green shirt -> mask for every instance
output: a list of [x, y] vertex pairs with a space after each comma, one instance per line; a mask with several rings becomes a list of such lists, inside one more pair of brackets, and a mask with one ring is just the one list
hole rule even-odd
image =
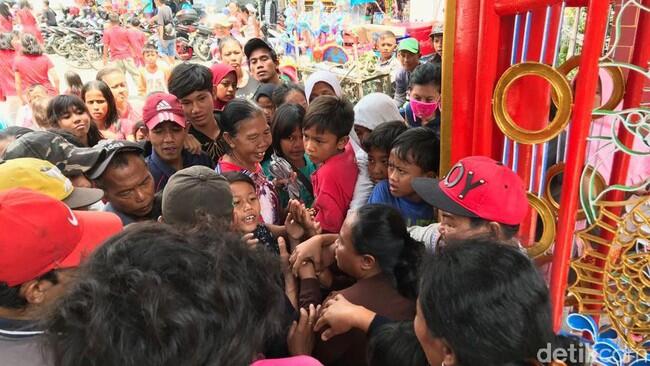
[[[311, 177], [312, 173], [316, 171], [316, 167], [314, 163], [310, 160], [306, 154], [304, 156], [305, 166], [298, 170], [311, 182]], [[302, 184], [300, 190], [300, 200], [304, 203], [306, 207], [311, 208], [314, 198], [307, 188]], [[286, 208], [288, 206], [289, 196], [286, 190], [275, 187], [279, 194], [280, 202], [283, 208]], [[267, 178], [271, 181], [276, 178], [271, 174], [270, 167], [271, 158], [262, 163], [262, 169]]]

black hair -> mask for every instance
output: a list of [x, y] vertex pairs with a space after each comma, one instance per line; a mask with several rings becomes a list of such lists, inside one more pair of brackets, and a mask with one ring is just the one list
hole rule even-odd
[[72, 93], [76, 95], [80, 95], [83, 87], [83, 83], [79, 74], [71, 70], [69, 70], [65, 72], [64, 76], [66, 80], [67, 86], [71, 89]]
[[227, 104], [221, 114], [220, 122], [220, 126], [223, 132], [226, 132], [233, 136], [237, 134], [239, 128], [239, 124], [243, 121], [258, 116], [264, 118], [262, 110], [259, 107], [249, 100], [240, 98], [235, 98]]
[[86, 93], [91, 90], [97, 90], [101, 92], [103, 96], [107, 103], [108, 109], [106, 118], [105, 123], [106, 129], [119, 121], [119, 116], [114, 96], [110, 88], [104, 81], [98, 80], [92, 80], [83, 85], [81, 92], [82, 99], [86, 102]]
[[383, 123], [378, 126], [368, 134], [362, 142], [364, 150], [369, 152], [372, 147], [389, 153], [396, 138], [408, 129], [407, 125], [402, 121], [390, 121], [392, 122]]
[[468, 239], [450, 243], [429, 259], [422, 267], [419, 301], [422, 316], [426, 321], [427, 329], [434, 338], [442, 338], [451, 347], [459, 365], [509, 365], [524, 364], [525, 360], [535, 359], [538, 351], [554, 341], [548, 288], [532, 261], [517, 249], [494, 240], [476, 239]]
[[131, 18], [129, 22], [131, 26], [138, 27], [140, 24], [140, 20], [135, 16]]
[[251, 177], [246, 174], [243, 173], [238, 171], [230, 171], [228, 172], [223, 172], [222, 174], [230, 184], [240, 182], [246, 183], [250, 185], [254, 188], [257, 186], [255, 184]]
[[143, 55], [146, 52], [157, 52], [157, 48], [156, 48], [155, 44], [148, 42], [143, 46], [142, 51]]
[[13, 35], [10, 31], [6, 33], [0, 33], [0, 50], [14, 50], [14, 48], [12, 44]]
[[368, 254], [373, 256], [383, 273], [394, 279], [399, 293], [406, 298], [413, 299], [417, 297], [418, 274], [419, 266], [424, 250], [423, 244], [411, 238], [407, 230], [405, 222], [399, 211], [390, 206], [378, 204], [368, 204], [356, 210], [356, 218], [352, 228], [352, 242], [359, 255]]
[[288, 138], [297, 129], [301, 131], [306, 111], [302, 106], [295, 104], [284, 104], [277, 109], [274, 115], [272, 124], [272, 148], [279, 157], [284, 157], [281, 147], [281, 140]]
[[301, 85], [293, 83], [283, 83], [274, 90], [272, 94], [272, 100], [274, 104], [278, 107], [282, 105], [286, 102], [286, 98], [292, 91], [298, 92], [305, 96], [305, 92], [303, 87]]
[[413, 321], [392, 322], [382, 326], [373, 334], [368, 343], [368, 362], [369, 366], [391, 366], [398, 365], [421, 366], [428, 366], [427, 360], [423, 350], [419, 343], [414, 331]]
[[227, 36], [218, 40], [218, 46], [220, 54], [221, 54], [226, 44], [231, 43], [235, 43], [239, 46], [243, 53], [243, 47], [240, 41], [235, 38], [231, 36]]
[[439, 159], [440, 143], [438, 138], [433, 130], [425, 127], [418, 127], [409, 129], [401, 134], [394, 140], [392, 148], [398, 158], [416, 165], [421, 168], [423, 172], [433, 172], [437, 175], [439, 168]]
[[318, 134], [326, 131], [334, 134], [339, 139], [349, 134], [354, 124], [354, 111], [353, 106], [350, 102], [343, 98], [339, 98], [334, 96], [321, 96], [309, 104], [305, 117], [304, 125], [303, 129], [306, 130], [315, 127]]
[[440, 93], [441, 87], [441, 63], [434, 63], [426, 62], [428, 63], [421, 64], [416, 67], [411, 74], [409, 81], [409, 87], [416, 85], [425, 85], [432, 84]]
[[[49, 124], [54, 127], [59, 127], [59, 120], [63, 118], [63, 116], [73, 110], [78, 113], [82, 112], [87, 113], [90, 120], [90, 114], [83, 100], [76, 96], [72, 95], [58, 95], [51, 99], [47, 108], [47, 116]], [[89, 147], [96, 145], [99, 141], [105, 139], [94, 122], [90, 121], [89, 130], [87, 134]]]
[[212, 93], [213, 89], [212, 76], [212, 72], [208, 67], [194, 63], [184, 62], [174, 67], [169, 77], [168, 86], [169, 93], [181, 99], [196, 91], [207, 91]]
[[129, 157], [134, 156], [140, 160], [146, 166], [145, 158], [139, 151], [129, 150], [125, 151], [120, 151], [116, 152], [103, 172], [101, 176], [100, 176], [94, 181], [97, 187], [105, 190], [106, 186], [103, 180], [103, 176], [108, 170], [123, 167], [129, 166]]
[[66, 296], [54, 307], [47, 323], [46, 342], [55, 364], [62, 366], [85, 364], [134, 366], [151, 364], [162, 365], [249, 365], [253, 356], [263, 350], [264, 340], [281, 332], [284, 306], [284, 294], [280, 284], [279, 262], [261, 250], [248, 249], [235, 234], [212, 232], [208, 235], [192, 236], [164, 224], [151, 223], [135, 225], [114, 236], [97, 249], [80, 268], [78, 279], [70, 288]]
[[[515, 225], [511, 225], [499, 223], [502, 233], [505, 239], [509, 240], [515, 237], [519, 231], [520, 227], [520, 224]], [[482, 226], [488, 225], [491, 221], [480, 218], [473, 217], [469, 217], [469, 223], [471, 228], [478, 228]]]
[[[22, 284], [10, 287], [7, 283], [0, 281], [0, 307], [14, 309], [22, 309], [26, 307], [28, 303], [24, 296], [21, 293], [21, 288]], [[55, 285], [58, 284], [58, 277], [55, 270], [51, 270], [35, 279], [36, 281], [48, 281]]]
[[12, 17], [12, 15], [10, 11], [9, 6], [6, 2], [2, 1], [1, 3], [0, 1], [0, 16], [4, 17], [6, 19], [11, 19]]

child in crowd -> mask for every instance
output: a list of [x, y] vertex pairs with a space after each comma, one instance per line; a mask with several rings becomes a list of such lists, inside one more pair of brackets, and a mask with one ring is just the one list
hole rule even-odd
[[440, 111], [441, 87], [441, 65], [438, 63], [426, 63], [416, 67], [411, 76], [409, 84], [409, 103], [405, 105], [402, 111], [404, 117], [410, 127], [416, 127], [423, 126], [433, 130], [440, 139]]
[[367, 203], [383, 203], [394, 207], [398, 209], [407, 222], [407, 226], [420, 225], [427, 225], [434, 220], [432, 207], [420, 198], [411, 185], [412, 180], [419, 177], [427, 177], [431, 178], [436, 176], [439, 168], [439, 142], [432, 130], [424, 128], [414, 128], [403, 133], [396, 138], [390, 151], [388, 169], [388, 180], [382, 181], [376, 185]]
[[132, 137], [133, 141], [138, 142], [146, 140], [147, 131], [143, 121], [137, 121], [133, 128], [132, 135]]
[[81, 90], [81, 97], [84, 101], [90, 113], [91, 119], [106, 138], [111, 139], [125, 139], [128, 135], [127, 124], [123, 124], [119, 117], [118, 111], [113, 94], [107, 84], [99, 80], [93, 80], [86, 83]]
[[162, 191], [170, 177], [177, 171], [195, 165], [201, 165], [213, 168], [212, 160], [204, 153], [193, 154], [183, 148], [187, 136], [186, 121], [182, 108], [176, 97], [170, 94], [162, 93], [155, 93], [148, 97], [143, 108], [143, 117], [147, 132], [147, 138], [152, 146], [152, 154], [146, 158], [146, 162], [154, 180], [155, 192]]
[[376, 52], [378, 55], [378, 66], [382, 71], [387, 72], [391, 75], [391, 81], [394, 82], [397, 71], [401, 66], [399, 61], [395, 55], [395, 51], [397, 47], [397, 39], [394, 33], [390, 31], [384, 31], [378, 35], [375, 45]]
[[26, 103], [18, 109], [15, 121], [15, 125], [20, 127], [33, 128], [34, 123], [33, 118], [33, 113], [31, 103], [36, 99], [48, 97], [47, 89], [41, 85], [35, 84], [28, 87], [25, 94]]
[[277, 87], [273, 92], [272, 101], [276, 108], [278, 108], [282, 105], [286, 103], [291, 103], [301, 105], [306, 111], [307, 107], [307, 101], [305, 95], [305, 90], [301, 85], [293, 83], [284, 83]]
[[30, 106], [32, 110], [32, 120], [33, 122], [32, 129], [36, 131], [42, 131], [46, 130], [50, 127], [48, 123], [47, 112], [47, 108], [49, 103], [51, 99], [49, 96], [34, 99], [30, 102]]
[[[272, 125], [272, 143], [271, 148], [274, 154], [271, 159], [262, 163], [263, 171], [268, 178], [273, 181], [279, 194], [281, 204], [284, 209], [288, 206], [290, 189], [297, 187], [297, 192], [301, 201], [307, 207], [311, 207], [314, 199], [314, 195], [311, 180], [311, 176], [317, 168], [305, 153], [303, 142], [302, 128], [305, 114], [303, 107], [297, 104], [285, 104], [276, 111]], [[285, 182], [282, 186], [274, 176], [274, 165], [280, 164], [279, 160], [286, 162], [297, 179], [292, 182]]]
[[233, 229], [243, 235], [249, 244], [260, 244], [265, 248], [275, 254], [280, 255], [278, 237], [286, 238], [293, 247], [306, 237], [316, 234], [318, 228], [302, 204], [294, 200], [289, 202], [289, 212], [282, 226], [277, 225], [265, 224], [260, 220], [261, 208], [260, 202], [255, 189], [255, 184], [249, 176], [240, 172], [231, 171], [222, 174], [229, 182], [233, 197]]
[[69, 70], [65, 72], [64, 77], [66, 81], [67, 86], [68, 86], [64, 93], [65, 94], [75, 95], [81, 98], [81, 91], [83, 87], [83, 83], [79, 74], [73, 71]]
[[398, 107], [401, 107], [407, 101], [407, 90], [411, 74], [420, 63], [420, 48], [417, 39], [413, 38], [408, 38], [401, 41], [400, 42], [397, 49], [398, 59], [402, 67], [397, 73], [395, 79], [395, 83], [394, 100]]
[[359, 171], [356, 162], [352, 146], [348, 142], [354, 119], [354, 112], [351, 102], [332, 96], [323, 96], [312, 102], [306, 114], [303, 130], [303, 138], [305, 150], [311, 161], [317, 164], [318, 168], [311, 177], [315, 200], [313, 206], [316, 211], [316, 219], [321, 225], [325, 232], [336, 233], [340, 230], [348, 210], [353, 194]]
[[222, 111], [228, 102], [235, 98], [237, 89], [237, 75], [235, 69], [227, 64], [223, 63], [221, 64], [213, 64], [210, 68], [213, 76], [212, 81], [214, 89], [213, 93], [215, 110]]
[[71, 132], [86, 147], [90, 147], [95, 146], [98, 142], [104, 138], [95, 123], [91, 122], [90, 114], [83, 100], [78, 97], [70, 95], [58, 95], [52, 99], [48, 105], [47, 110], [48, 124], [54, 128], [59, 128]]
[[167, 93], [167, 84], [170, 73], [169, 69], [160, 65], [157, 49], [154, 45], [147, 43], [142, 49], [142, 57], [144, 65], [139, 68], [138, 89], [140, 96], [146, 96], [155, 92]]
[[432, 28], [429, 38], [432, 47], [434, 51], [434, 54], [429, 60], [430, 63], [436, 63], [441, 64], [442, 60], [443, 32], [444, 28], [443, 24], [435, 24]]
[[323, 95], [342, 97], [343, 95], [340, 83], [336, 75], [331, 72], [322, 70], [314, 73], [309, 76], [305, 83], [305, 95], [308, 103], [310, 103], [316, 98]]
[[268, 84], [262, 84], [258, 89], [253, 98], [254, 102], [261, 108], [264, 113], [265, 119], [270, 126], [273, 120], [273, 116], [277, 107], [272, 99], [273, 94], [276, 88], [275, 84], [266, 83]]
[[374, 184], [378, 184], [380, 181], [388, 179], [388, 167], [390, 151], [396, 138], [405, 131], [407, 130], [407, 126], [401, 121], [394, 121], [385, 123], [379, 126], [367, 135], [363, 142], [363, 146], [368, 156], [368, 164], [367, 168], [369, 177]]
[[15, 85], [17, 94], [25, 104], [27, 101], [25, 90], [32, 85], [41, 85], [46, 88], [48, 95], [54, 96], [58, 94], [59, 90], [59, 80], [54, 65], [48, 56], [44, 54], [41, 46], [33, 35], [29, 34], [23, 34], [21, 41], [21, 56], [16, 57], [13, 69], [15, 73]]

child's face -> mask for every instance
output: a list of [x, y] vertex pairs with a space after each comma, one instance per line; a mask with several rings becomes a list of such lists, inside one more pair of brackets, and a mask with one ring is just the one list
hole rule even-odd
[[158, 53], [155, 51], [145, 51], [143, 54], [144, 61], [146, 65], [156, 65], [158, 58]]
[[435, 52], [441, 56], [442, 56], [443, 35], [435, 35], [430, 37], [431, 44]]
[[412, 100], [416, 100], [422, 102], [429, 103], [436, 102], [440, 101], [441, 95], [439, 89], [440, 88], [430, 83], [422, 85], [416, 84], [411, 87], [409, 93], [409, 98]]
[[372, 146], [368, 152], [368, 171], [371, 181], [376, 184], [380, 181], [388, 178], [388, 173], [389, 153], [386, 151]]
[[323, 131], [319, 133], [315, 127], [311, 127], [311, 128], [303, 130], [303, 140], [305, 152], [315, 164], [321, 164], [331, 157], [344, 150], [348, 139], [347, 135], [339, 139], [336, 135], [328, 131]]
[[266, 120], [269, 125], [271, 125], [271, 123], [273, 116], [275, 112], [275, 106], [273, 102], [269, 97], [262, 95], [257, 100], [257, 104], [262, 110], [264, 114]]
[[413, 201], [419, 201], [420, 199], [411, 186], [412, 179], [419, 177], [432, 176], [431, 172], [428, 174], [415, 164], [409, 161], [400, 159], [397, 155], [394, 149], [390, 151], [387, 173], [388, 173], [389, 187], [390, 193], [394, 196], [407, 198]]
[[180, 159], [187, 132], [182, 126], [172, 121], [166, 121], [157, 125], [149, 132], [148, 137], [152, 145], [153, 149], [156, 153], [164, 162], [175, 163]]
[[101, 91], [95, 89], [91, 89], [86, 92], [85, 97], [85, 102], [88, 109], [93, 120], [100, 122], [104, 122], [108, 113], [108, 104]]
[[134, 138], [136, 142], [145, 140], [146, 136], [146, 129], [143, 127], [141, 127], [137, 129], [134, 135]]
[[66, 130], [70, 132], [77, 137], [83, 139], [86, 137], [89, 130], [90, 122], [90, 117], [86, 111], [72, 108], [59, 119], [58, 124], [60, 128]]
[[398, 54], [398, 59], [404, 69], [410, 72], [414, 70], [418, 66], [420, 57], [420, 53], [412, 53], [405, 50], [401, 50]]
[[387, 60], [391, 58], [397, 46], [397, 42], [395, 38], [389, 37], [386, 37], [378, 39], [377, 44], [377, 49], [380, 53], [382, 60]]
[[217, 99], [224, 102], [228, 102], [235, 98], [235, 94], [237, 89], [237, 82], [235, 74], [231, 72], [222, 79], [220, 83], [215, 86], [216, 90], [215, 92]]
[[320, 81], [315, 84], [309, 97], [310, 102], [320, 96], [327, 95], [332, 96], [336, 96], [336, 94], [332, 86], [329, 84], [325, 82]]
[[354, 125], [354, 129], [362, 145], [367, 136], [371, 133], [371, 130], [365, 127], [357, 125]]
[[305, 150], [303, 143], [303, 136], [301, 130], [297, 127], [290, 136], [286, 138], [281, 139], [280, 144], [283, 156], [292, 161], [299, 161], [303, 159]]
[[261, 209], [260, 203], [254, 187], [245, 182], [235, 182], [230, 184], [230, 186], [233, 196], [233, 203], [234, 207], [233, 214], [233, 229], [242, 233], [242, 234], [251, 233], [255, 230], [259, 222], [259, 217]]

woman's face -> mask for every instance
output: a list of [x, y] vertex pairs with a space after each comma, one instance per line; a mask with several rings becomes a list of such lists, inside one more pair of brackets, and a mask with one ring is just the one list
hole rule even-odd
[[303, 136], [300, 128], [297, 128], [286, 138], [281, 139], [280, 144], [281, 149], [284, 157], [291, 161], [299, 161], [304, 159], [304, 151]]
[[242, 121], [237, 125], [238, 129], [235, 136], [226, 133], [224, 136], [232, 149], [231, 154], [242, 163], [251, 167], [259, 163], [263, 160], [266, 151], [271, 144], [272, 140], [270, 127], [262, 114], [257, 114], [250, 118]]
[[88, 90], [84, 96], [86, 105], [90, 113], [91, 118], [97, 122], [104, 122], [108, 114], [108, 103], [100, 90], [92, 89]]
[[224, 77], [219, 84], [216, 85], [216, 95], [217, 99], [223, 102], [228, 102], [235, 98], [237, 87], [237, 79], [235, 73], [231, 72]]
[[233, 42], [227, 42], [222, 49], [221, 56], [223, 62], [229, 65], [234, 68], [238, 72], [240, 72], [243, 58], [243, 52], [241, 47], [237, 43]]
[[58, 123], [59, 127], [70, 132], [77, 137], [81, 139], [85, 139], [89, 130], [90, 122], [90, 117], [86, 111], [80, 110], [71, 107], [68, 111], [59, 118]]
[[252, 233], [256, 228], [259, 222], [259, 218], [261, 209], [260, 203], [256, 193], [255, 188], [248, 183], [244, 182], [235, 182], [230, 184], [231, 189], [233, 196], [233, 203], [234, 207], [233, 214], [233, 229], [243, 234]]
[[318, 97], [323, 95], [336, 96], [336, 94], [332, 86], [329, 84], [325, 82], [319, 81], [314, 86], [311, 93], [309, 98], [310, 102], [317, 98]]
[[359, 272], [358, 268], [363, 257], [359, 255], [354, 246], [352, 239], [352, 233], [351, 231], [356, 220], [356, 214], [352, 214], [347, 217], [342, 226], [338, 237], [335, 243], [335, 256], [338, 267], [344, 272], [353, 277], [357, 278]]

